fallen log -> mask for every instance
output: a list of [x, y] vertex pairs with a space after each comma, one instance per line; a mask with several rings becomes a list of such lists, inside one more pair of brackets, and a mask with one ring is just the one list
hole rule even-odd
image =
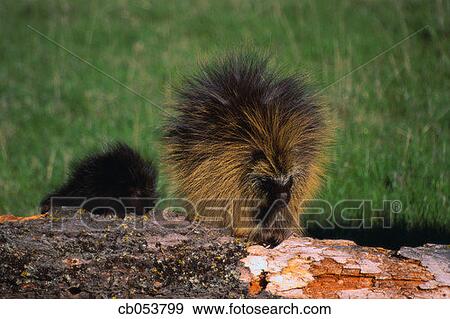
[[259, 246], [253, 246], [246, 249], [249, 255], [242, 260], [244, 265], [241, 275], [242, 280], [249, 282], [251, 287], [255, 287], [253, 293], [264, 291], [274, 295], [289, 298], [450, 298], [450, 246], [429, 244], [418, 248], [403, 247], [397, 252], [380, 248], [358, 246], [353, 241], [339, 240], [316, 240], [309, 238], [291, 237], [272, 250]]
[[129, 216], [124, 219], [116, 219], [112, 217], [94, 217], [86, 213], [75, 213], [24, 219], [4, 218], [0, 226], [0, 298], [174, 298], [178, 297], [199, 298], [259, 298], [276, 297], [299, 298], [450, 298], [450, 247], [443, 245], [427, 245], [416, 248], [402, 248], [398, 251], [359, 246], [352, 242], [341, 240], [318, 240], [293, 236], [273, 249], [248, 244], [231, 236], [224, 230], [214, 230], [173, 218], [160, 219], [147, 216]]

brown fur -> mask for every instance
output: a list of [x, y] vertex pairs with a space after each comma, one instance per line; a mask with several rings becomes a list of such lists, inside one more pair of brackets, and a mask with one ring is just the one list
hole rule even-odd
[[[197, 77], [187, 80], [184, 87], [180, 90], [175, 108], [177, 115], [169, 121], [165, 138], [167, 152], [165, 162], [171, 182], [178, 196], [185, 197], [195, 205], [206, 199], [223, 199], [227, 205], [226, 212], [218, 211], [210, 214], [222, 220], [222, 225], [232, 227], [235, 236], [243, 236], [259, 242], [278, 243], [293, 232], [300, 233], [299, 218], [303, 199], [313, 199], [320, 185], [325, 161], [325, 151], [330, 135], [330, 128], [323, 107], [313, 99], [298, 76], [283, 76], [269, 69], [265, 60], [254, 56], [232, 55], [214, 64], [204, 67]], [[286, 205], [281, 204], [268, 211], [277, 196], [287, 196]], [[242, 208], [256, 200], [259, 211], [246, 211]], [[205, 216], [201, 206], [198, 215]], [[246, 216], [254, 220], [241, 220]], [[234, 199], [244, 200], [233, 204]]]

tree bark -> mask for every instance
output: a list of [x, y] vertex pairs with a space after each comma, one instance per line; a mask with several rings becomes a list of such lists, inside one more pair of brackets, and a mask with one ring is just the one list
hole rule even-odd
[[247, 249], [249, 255], [242, 260], [244, 265], [241, 277], [244, 281], [249, 282], [251, 288], [250, 292], [257, 295], [260, 291], [287, 298], [450, 298], [450, 250], [448, 246], [429, 244], [419, 248], [402, 247], [399, 251], [395, 251], [379, 248], [358, 246], [354, 242], [343, 240], [316, 240], [309, 238], [291, 237], [274, 249], [269, 249], [259, 246], [252, 246]]
[[293, 236], [271, 250], [261, 246], [249, 246], [241, 240], [233, 238], [225, 230], [214, 230], [180, 220], [175, 215], [158, 217], [139, 217], [129, 216], [124, 219], [116, 219], [112, 217], [93, 217], [86, 213], [77, 213], [19, 219], [11, 216], [0, 216], [0, 298], [172, 298], [176, 297], [203, 298], [239, 298], [244, 297], [259, 298], [276, 297], [299, 298], [450, 298], [450, 248], [444, 245], [427, 245], [416, 248], [403, 247], [398, 251], [358, 246], [352, 242], [343, 240], [318, 240]]

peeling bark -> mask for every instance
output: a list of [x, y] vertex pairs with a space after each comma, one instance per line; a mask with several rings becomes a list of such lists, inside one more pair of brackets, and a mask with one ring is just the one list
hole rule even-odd
[[249, 246], [224, 231], [213, 230], [183, 222], [167, 222], [173, 218], [160, 219], [148, 216], [117, 219], [111, 217], [93, 218], [88, 214], [79, 212], [71, 215], [49, 216], [38, 216], [30, 218], [0, 217], [0, 298], [20, 297], [49, 298], [128, 298], [147, 297], [164, 298], [179, 297], [234, 298], [248, 297], [257, 298], [277, 297], [298, 298], [450, 298], [450, 247], [443, 245], [427, 245], [416, 248], [403, 247], [398, 252], [380, 248], [362, 247], [350, 241], [340, 240], [316, 240], [309, 238], [291, 237], [272, 250], [261, 246]]
[[[259, 290], [252, 289], [251, 293], [256, 294], [264, 291], [277, 296], [289, 298], [450, 298], [450, 246], [429, 244], [422, 247], [415, 248], [403, 247], [397, 252], [381, 248], [365, 247], [358, 246], [354, 242], [343, 240], [316, 240], [309, 238], [301, 238], [293, 236], [274, 249], [267, 249], [261, 246], [252, 246], [247, 249], [249, 255], [241, 260], [244, 264], [241, 273], [241, 279], [254, 287], [259, 286]], [[258, 285], [257, 282], [264, 282], [264, 285]]]

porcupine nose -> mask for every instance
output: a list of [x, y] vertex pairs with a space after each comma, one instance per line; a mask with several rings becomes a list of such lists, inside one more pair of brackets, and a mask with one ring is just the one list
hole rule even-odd
[[271, 202], [278, 201], [278, 200], [282, 201], [286, 204], [288, 204], [291, 198], [291, 190], [293, 183], [292, 177], [278, 177], [276, 178], [272, 178], [268, 180], [264, 183], [264, 188], [268, 196], [268, 198]]
[[279, 193], [278, 194], [277, 199], [280, 199], [285, 201], [286, 202], [290, 200], [290, 196], [288, 192], [281, 192]]
[[279, 182], [274, 185], [276, 185], [275, 190], [275, 199], [279, 199], [284, 201], [286, 204], [289, 203], [291, 195], [292, 179], [290, 176], [288, 179], [284, 179]]

